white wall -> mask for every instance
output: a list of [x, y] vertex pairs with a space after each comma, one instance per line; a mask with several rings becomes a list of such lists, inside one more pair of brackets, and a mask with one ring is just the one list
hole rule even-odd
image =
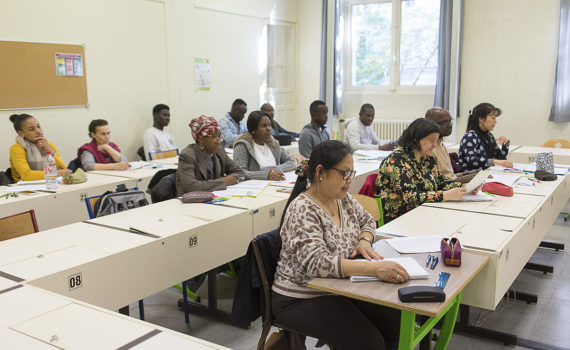
[[162, 4], [150, 1], [133, 0], [115, 1], [109, 0], [87, 1], [61, 0], [55, 1], [5, 0], [0, 3], [0, 40], [82, 44], [86, 45], [86, 55], [85, 59], [89, 108], [73, 108], [37, 109], [18, 111], [0, 111], [1, 128], [0, 133], [0, 169], [9, 167], [9, 146], [13, 144], [16, 134], [8, 118], [13, 112], [33, 114], [42, 125], [47, 139], [55, 143], [66, 163], [75, 157], [77, 149], [81, 144], [89, 141], [87, 128], [90, 120], [97, 118], [107, 119], [110, 123], [113, 139], [133, 160], [137, 148], [143, 143], [132, 135], [140, 135], [152, 122], [151, 110], [153, 101], [166, 101], [166, 61]]
[[[285, 0], [218, 0], [200, 1], [178, 0], [96, 0], [86, 1], [64, 0], [43, 1], [31, 0], [2, 0], [0, 4], [0, 40], [29, 41], [80, 44], [86, 44], [86, 67], [89, 108], [34, 109], [19, 111], [0, 111], [3, 126], [0, 130], [0, 170], [9, 167], [8, 150], [16, 135], [8, 118], [13, 112], [33, 114], [40, 122], [49, 141], [54, 141], [66, 163], [75, 157], [77, 148], [88, 140], [87, 129], [89, 121], [95, 118], [106, 118], [110, 123], [112, 138], [130, 159], [137, 159], [135, 152], [142, 145], [141, 136], [143, 131], [152, 125], [152, 107], [157, 103], [170, 104], [172, 120], [168, 130], [174, 135], [181, 149], [192, 141], [188, 126], [191, 118], [204, 114], [220, 118], [229, 110], [233, 99], [240, 97], [248, 103], [250, 111], [260, 107], [259, 90], [265, 74], [264, 68], [260, 67], [258, 53], [265, 24], [270, 18], [295, 23], [297, 15], [297, 2]], [[210, 92], [195, 91], [193, 84], [194, 74], [193, 61], [195, 57], [210, 59], [212, 71], [212, 88]]]
[[481, 102], [489, 102], [503, 109], [503, 114], [499, 119], [494, 132], [495, 136], [504, 135], [510, 138], [513, 144], [524, 145], [539, 145], [548, 139], [562, 137], [570, 140], [570, 123], [557, 124], [548, 121], [551, 105], [557, 47], [560, 3], [558, 0], [541, 1], [531, 0], [466, 0], [465, 5], [461, 79], [460, 92], [460, 116], [457, 127], [457, 140], [464, 134], [467, 121], [468, 111]]

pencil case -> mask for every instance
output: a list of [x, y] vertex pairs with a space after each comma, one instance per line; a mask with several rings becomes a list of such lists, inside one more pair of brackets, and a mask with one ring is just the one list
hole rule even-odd
[[461, 264], [461, 255], [462, 251], [460, 241], [456, 238], [447, 239], [449, 238], [443, 238], [440, 245], [443, 263], [447, 266], [459, 267]]
[[510, 197], [512, 197], [514, 193], [513, 188], [504, 184], [496, 182], [487, 182], [482, 186], [482, 190], [483, 192], [487, 192], [493, 194]]
[[193, 192], [189, 192], [182, 195], [181, 200], [184, 203], [202, 203], [210, 201], [212, 201], [214, 197], [212, 193], [211, 192], [199, 191], [195, 191]]

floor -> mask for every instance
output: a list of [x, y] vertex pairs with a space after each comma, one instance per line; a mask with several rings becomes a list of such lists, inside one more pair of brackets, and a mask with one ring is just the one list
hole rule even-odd
[[[556, 252], [552, 250], [539, 248], [531, 259], [532, 262], [548, 264], [554, 266], [554, 273], [545, 275], [536, 271], [523, 270], [512, 286], [512, 290], [537, 294], [539, 303], [527, 305], [525, 302], [503, 299], [494, 312], [472, 308], [471, 319], [476, 321], [482, 327], [515, 334], [521, 338], [550, 345], [550, 347], [535, 347], [535, 349], [570, 349], [570, 218], [566, 223], [560, 215], [549, 232], [547, 239], [567, 244], [567, 250]], [[196, 316], [190, 315], [190, 325], [185, 325], [183, 313], [175, 306], [182, 293], [173, 287], [144, 299], [146, 321], [153, 323], [234, 349], [248, 350], [255, 349], [261, 332], [261, 319], [254, 322], [248, 330]], [[510, 346], [454, 334], [448, 348], [465, 350], [478, 349], [527, 349], [521, 345]], [[219, 304], [221, 309], [230, 311], [232, 302], [235, 279], [220, 273], [218, 277], [219, 293]], [[131, 315], [138, 317], [138, 307], [136, 303], [130, 306]], [[307, 349], [315, 349], [316, 340], [311, 338], [307, 340]], [[206, 282], [197, 293], [203, 297], [207, 295]], [[570, 212], [570, 200], [563, 211]]]

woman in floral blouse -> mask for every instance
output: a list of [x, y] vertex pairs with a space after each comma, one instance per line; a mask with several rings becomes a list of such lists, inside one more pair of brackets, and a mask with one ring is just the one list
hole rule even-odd
[[379, 175], [377, 179], [375, 192], [376, 196], [382, 198], [384, 221], [386, 223], [426, 202], [437, 202], [461, 199], [465, 193], [465, 189], [460, 182], [450, 181], [438, 171], [435, 158], [431, 155], [439, 137], [439, 126], [432, 121], [424, 118], [420, 118], [411, 123], [404, 131], [398, 142], [398, 146], [380, 165]]

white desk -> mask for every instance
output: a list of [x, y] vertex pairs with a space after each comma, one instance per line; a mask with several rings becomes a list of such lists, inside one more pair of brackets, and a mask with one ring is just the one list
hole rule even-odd
[[[37, 192], [25, 194], [23, 193], [19, 194], [17, 198], [11, 198], [0, 200], [1, 217], [7, 216], [34, 209], [39, 229], [44, 230], [69, 224], [89, 219], [88, 213], [84, 199], [93, 196], [100, 195], [107, 191], [114, 191], [119, 184], [124, 184], [129, 188], [136, 187], [136, 179], [100, 175], [88, 173], [87, 177], [87, 181], [79, 184], [67, 185], [60, 184], [55, 193]], [[1, 187], [9, 191], [10, 187]]]
[[0, 318], [0, 336], [3, 348], [17, 349], [53, 349], [57, 348], [76, 349], [118, 349], [124, 346], [128, 348], [141, 349], [159, 348], [166, 349], [176, 348], [195, 349], [226, 349], [220, 346], [148, 323], [55, 294], [28, 285], [21, 285], [9, 290], [0, 291], [0, 308], [2, 312]]
[[298, 142], [292, 142], [291, 145], [281, 146], [283, 148], [287, 151], [288, 154], [292, 156], [296, 154], [299, 154], [298, 146]]
[[160, 159], [152, 160], [153, 163], [158, 163], [164, 165], [178, 165], [179, 156], [174, 156], [176, 157], [172, 157]]
[[160, 164], [163, 166], [160, 168], [141, 168], [134, 170], [123, 170], [125, 171], [117, 170], [99, 170], [89, 171], [88, 174], [97, 174], [116, 177], [134, 179], [137, 185], [136, 186], [143, 192], [147, 190], [149, 183], [151, 179], [158, 171], [166, 169], [177, 169], [177, 165], [169, 164]]
[[537, 153], [548, 152], [553, 152], [554, 163], [570, 165], [570, 149], [556, 148], [539, 147], [529, 146], [523, 146], [511, 153], [509, 153], [508, 159], [514, 162], [521, 163], [532, 163], [535, 161], [535, 157]]

